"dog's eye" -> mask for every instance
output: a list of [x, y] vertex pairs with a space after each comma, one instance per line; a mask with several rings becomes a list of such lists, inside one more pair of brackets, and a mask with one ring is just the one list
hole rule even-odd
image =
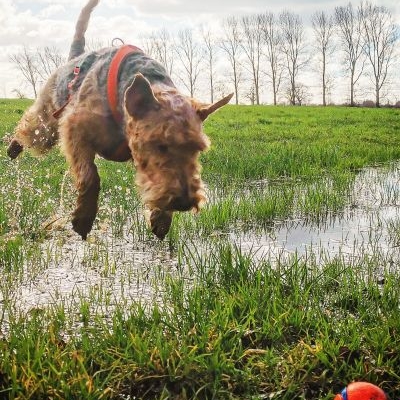
[[167, 153], [168, 151], [168, 147], [167, 145], [163, 145], [161, 144], [157, 146], [158, 151], [161, 153]]

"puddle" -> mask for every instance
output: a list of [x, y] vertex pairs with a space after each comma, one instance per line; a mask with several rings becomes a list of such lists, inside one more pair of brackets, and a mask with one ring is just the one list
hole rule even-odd
[[[0, 291], [0, 316], [2, 312], [2, 304], [9, 304], [10, 309], [19, 310], [34, 309], [61, 302], [79, 305], [82, 299], [87, 299], [93, 307], [104, 308], [106, 314], [117, 304], [131, 304], [138, 301], [145, 304], [151, 304], [161, 300], [165, 280], [169, 275], [191, 277], [175, 253], [170, 251], [166, 242], [134, 240], [128, 229], [121, 239], [114, 237], [109, 233], [97, 232], [92, 243], [83, 242], [71, 234], [66, 235], [65, 231], [52, 233], [52, 238], [42, 243], [37, 265], [32, 269], [28, 265], [18, 283]], [[266, 259], [273, 263], [297, 256], [320, 264], [336, 256], [344, 257], [347, 262], [352, 263], [363, 257], [374, 257], [379, 255], [380, 259], [395, 265], [400, 264], [400, 238], [400, 163], [389, 169], [373, 168], [365, 169], [357, 176], [349, 201], [349, 206], [339, 215], [328, 215], [324, 222], [316, 224], [304, 219], [277, 221], [266, 231], [255, 230], [243, 233], [229, 233], [228, 238], [245, 252], [251, 252], [256, 257]], [[394, 241], [390, 231], [390, 226], [396, 226], [397, 232]], [[209, 247], [200, 244], [198, 250]], [[7, 322], [7, 313], [2, 323]]]
[[273, 264], [295, 256], [306, 260], [312, 258], [315, 263], [320, 264], [338, 256], [342, 257], [347, 263], [352, 263], [365, 258], [379, 257], [391, 263], [400, 263], [400, 243], [393, 241], [393, 237], [390, 233], [390, 227], [395, 226], [400, 232], [400, 179], [399, 164], [389, 170], [369, 168], [362, 171], [356, 178], [353, 190], [350, 196], [350, 205], [339, 215], [328, 215], [323, 222], [314, 223], [304, 219], [281, 221], [276, 221], [268, 231], [261, 232], [250, 231], [239, 235], [231, 232], [230, 239], [238, 244], [243, 251], [253, 251], [258, 258], [269, 259]]
[[343, 257], [347, 263], [352, 263], [367, 257], [382, 256], [395, 262], [399, 262], [400, 247], [398, 243], [393, 243], [388, 231], [388, 227], [392, 223], [400, 224], [400, 207], [384, 207], [373, 212], [359, 209], [347, 211], [340, 216], [331, 216], [323, 225], [310, 223], [303, 220], [277, 222], [270, 233], [256, 233], [252, 232], [243, 234], [239, 237], [232, 235], [231, 240], [237, 242], [243, 251], [255, 251], [257, 257], [261, 259], [267, 259], [274, 263], [289, 260], [293, 256], [304, 259], [312, 258], [314, 263], [321, 264], [337, 256]]
[[136, 246], [127, 240], [122, 239], [117, 241], [103, 236], [100, 241], [90, 242], [84, 242], [77, 238], [70, 237], [65, 240], [65, 233], [60, 233], [63, 237], [64, 245], [60, 247], [58, 236], [41, 247], [44, 254], [57, 255], [56, 257], [50, 256], [46, 267], [36, 272], [28, 272], [21, 283], [13, 292], [17, 307], [22, 309], [31, 308], [39, 308], [66, 298], [82, 298], [106, 300], [108, 305], [116, 304], [126, 300], [146, 302], [151, 303], [161, 296], [162, 287], [155, 283], [161, 281], [165, 275], [177, 273], [178, 263], [175, 257], [160, 243], [145, 244], [141, 246]]
[[[66, 237], [65, 232], [60, 232], [42, 246], [42, 254], [51, 255], [41, 268], [28, 269], [15, 286], [0, 289], [0, 336], [7, 334], [10, 321], [19, 315], [43, 310], [52, 305], [63, 305], [65, 312], [70, 315], [71, 332], [82, 325], [81, 308], [84, 303], [91, 315], [101, 316], [105, 320], [110, 320], [116, 307], [126, 306], [127, 313], [133, 303], [139, 303], [145, 307], [156, 303], [161, 304], [165, 287], [164, 283], [167, 276], [177, 276], [181, 273], [176, 257], [170, 252], [165, 244], [154, 241], [137, 246], [123, 239], [117, 241], [113, 238], [102, 235], [101, 239], [95, 243], [85, 242], [76, 237]], [[65, 244], [60, 246], [61, 238]]]

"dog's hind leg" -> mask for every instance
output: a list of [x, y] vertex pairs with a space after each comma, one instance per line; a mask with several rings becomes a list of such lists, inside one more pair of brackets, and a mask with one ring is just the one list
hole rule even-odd
[[70, 49], [68, 60], [70, 60], [84, 53], [85, 49], [85, 35], [92, 10], [97, 6], [99, 0], [89, 0], [85, 7], [82, 9], [77, 22], [75, 30], [75, 34]]
[[85, 125], [85, 116], [81, 118], [79, 114], [71, 114], [67, 119], [63, 121], [60, 132], [60, 136], [62, 141], [62, 146], [67, 160], [70, 166], [78, 192], [78, 196], [75, 209], [72, 215], [72, 222], [73, 228], [85, 241], [87, 234], [91, 231], [97, 212], [97, 206], [100, 187], [100, 180], [94, 160], [96, 155], [93, 147], [86, 139], [85, 131], [79, 128]]

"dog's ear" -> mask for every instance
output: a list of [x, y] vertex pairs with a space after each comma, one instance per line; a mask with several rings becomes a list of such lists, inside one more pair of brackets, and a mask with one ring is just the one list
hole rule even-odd
[[233, 97], [234, 93], [232, 93], [220, 100], [212, 104], [207, 105], [194, 103], [195, 108], [197, 113], [202, 121], [204, 121], [209, 115], [225, 105], [228, 104], [232, 97]]
[[133, 118], [138, 119], [142, 119], [148, 112], [153, 111], [160, 109], [160, 105], [158, 101], [155, 97], [149, 82], [143, 75], [139, 73], [135, 77], [132, 83], [126, 91], [125, 94], [125, 107], [127, 111]]

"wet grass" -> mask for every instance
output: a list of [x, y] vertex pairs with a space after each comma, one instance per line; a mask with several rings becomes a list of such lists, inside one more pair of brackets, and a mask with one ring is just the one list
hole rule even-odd
[[[399, 257], [376, 252], [372, 255], [361, 254], [352, 259], [326, 254], [324, 264], [316, 263], [314, 257], [293, 256], [274, 263], [258, 254], [256, 248], [246, 252], [228, 236], [252, 228], [272, 230], [274, 221], [301, 218], [316, 222], [352, 206], [353, 184], [360, 168], [383, 163], [398, 172], [391, 162], [400, 159], [399, 115], [397, 110], [302, 107], [252, 107], [230, 106], [208, 119], [205, 129], [214, 143], [203, 159], [203, 176], [209, 188], [210, 203], [199, 215], [177, 214], [170, 233], [162, 244], [153, 239], [146, 226], [133, 184], [133, 166], [97, 160], [102, 182], [99, 216], [87, 243], [80, 242], [63, 221], [73, 208], [75, 193], [63, 157], [56, 151], [39, 160], [25, 154], [15, 163], [5, 157], [5, 143], [0, 150], [0, 271], [0, 398], [19, 399], [151, 399], [331, 399], [351, 380], [366, 380], [381, 386], [393, 398], [400, 397], [400, 358]], [[28, 101], [0, 101], [0, 132], [11, 132]], [[378, 186], [377, 204], [399, 205], [398, 179]], [[395, 251], [400, 243], [399, 218], [388, 221], [389, 245]], [[58, 280], [72, 282], [70, 294], [48, 291]]]
[[2, 386], [9, 397], [54, 398], [116, 398], [122, 393], [133, 398], [215, 398], [250, 398], [275, 393], [275, 398], [329, 399], [347, 381], [362, 379], [377, 383], [391, 394], [399, 394], [399, 360], [397, 339], [399, 326], [398, 276], [388, 275], [384, 285], [365, 280], [365, 265], [353, 265], [351, 270], [336, 259], [321, 269], [312, 269], [295, 259], [277, 270], [264, 263], [254, 263], [251, 257], [226, 246], [217, 246], [205, 259], [192, 259], [203, 282], [189, 290], [179, 276], [169, 281], [163, 301], [166, 306], [154, 306], [150, 311], [135, 303], [127, 309], [120, 305], [107, 320], [100, 312], [91, 312], [91, 299], [81, 299], [79, 311], [71, 311], [67, 304], [56, 305], [45, 311], [32, 309], [29, 315], [9, 320], [9, 338], [2, 343]]

